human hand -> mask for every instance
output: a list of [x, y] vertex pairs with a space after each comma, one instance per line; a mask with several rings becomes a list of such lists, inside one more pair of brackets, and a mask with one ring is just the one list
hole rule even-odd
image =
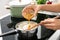
[[29, 5], [25, 7], [22, 11], [22, 15], [23, 17], [29, 13], [33, 13], [34, 16], [36, 16], [38, 11], [40, 10], [40, 5], [36, 5], [32, 4], [33, 5]]
[[42, 25], [49, 29], [56, 30], [60, 29], [60, 19], [51, 18], [47, 18], [49, 19], [46, 19], [40, 22], [40, 25]]

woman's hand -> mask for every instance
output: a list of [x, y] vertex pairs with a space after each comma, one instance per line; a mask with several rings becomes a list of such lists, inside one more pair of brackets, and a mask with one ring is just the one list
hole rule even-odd
[[33, 12], [31, 13], [34, 13], [34, 16], [36, 16], [38, 11], [40, 10], [40, 5], [36, 5], [32, 4], [33, 5], [29, 5], [25, 7], [22, 11], [22, 16], [25, 16], [25, 14]]
[[60, 29], [60, 19], [51, 18], [47, 18], [49, 19], [46, 19], [40, 22], [40, 24], [44, 26], [49, 29], [55, 30]]

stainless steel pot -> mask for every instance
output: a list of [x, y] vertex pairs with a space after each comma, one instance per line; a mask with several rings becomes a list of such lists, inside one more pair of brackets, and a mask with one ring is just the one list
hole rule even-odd
[[[36, 27], [30, 30], [23, 30], [22, 27], [28, 24], [28, 21], [22, 21], [24, 22], [17, 23], [15, 27], [17, 29], [13, 30], [12, 30], [8, 32], [1, 34], [0, 37], [11, 35], [21, 32], [23, 36], [32, 37], [36, 31], [36, 29], [39, 27]], [[30, 21], [30, 23], [33, 23], [38, 24], [36, 22]]]
[[[27, 36], [28, 34], [28, 37], [34, 36], [32, 35], [37, 31], [35, 30], [39, 27], [36, 27], [30, 30], [24, 30], [23, 27], [27, 25], [28, 25], [28, 21], [24, 21], [22, 22], [21, 22], [16, 25], [16, 29], [20, 30], [21, 32], [21, 34], [22, 32], [24, 36]], [[36, 22], [30, 21], [31, 25], [32, 23], [37, 24]]]

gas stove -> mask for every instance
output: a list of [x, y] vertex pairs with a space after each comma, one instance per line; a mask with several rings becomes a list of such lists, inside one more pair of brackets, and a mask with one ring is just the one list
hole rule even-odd
[[[3, 36], [3, 40], [42, 40], [43, 39], [44, 40], [49, 38], [55, 31], [48, 29], [47, 29], [43, 26], [41, 26], [41, 32], [40, 30], [41, 34], [38, 33], [38, 36], [37, 38], [37, 35], [33, 35], [35, 36], [29, 38], [21, 36], [19, 36], [20, 35], [22, 34], [19, 34], [17, 37], [17, 33], [16, 35], [11, 35], [4, 37]], [[1, 20], [2, 32], [3, 33], [7, 32], [11, 30], [15, 29], [15, 25], [20, 22], [24, 21], [28, 21], [27, 20], [23, 18], [19, 18], [11, 17], [10, 15], [6, 17]], [[30, 21], [34, 21], [38, 23], [42, 20], [47, 19], [45, 18], [51, 17], [51, 18], [55, 16], [53, 16], [47, 15], [47, 16], [44, 14], [39, 14], [38, 13], [37, 18], [36, 20], [32, 20]], [[39, 38], [38, 39], [39, 35], [41, 35], [41, 38]], [[39, 31], [39, 30], [38, 29], [38, 31]]]

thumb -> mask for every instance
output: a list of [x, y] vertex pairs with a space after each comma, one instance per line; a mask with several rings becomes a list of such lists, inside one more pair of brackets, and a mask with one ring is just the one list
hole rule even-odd
[[38, 11], [39, 10], [35, 10], [34, 15], [35, 17], [37, 15]]
[[38, 5], [36, 5], [34, 16], [35, 14], [35, 17], [40, 9]]

